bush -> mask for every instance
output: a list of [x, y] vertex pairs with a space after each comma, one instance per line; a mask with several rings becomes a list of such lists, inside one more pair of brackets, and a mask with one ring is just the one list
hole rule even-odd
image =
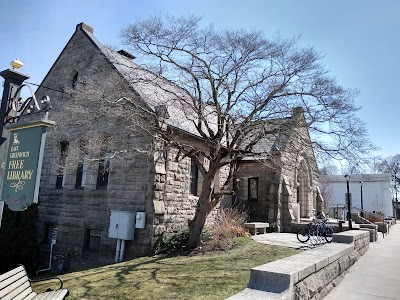
[[227, 209], [222, 209], [216, 217], [214, 223], [212, 230], [212, 238], [215, 239], [227, 238], [230, 239], [237, 237], [250, 236], [249, 232], [244, 228], [244, 223], [248, 221], [249, 217], [247, 212], [243, 211], [233, 208], [229, 208]]
[[186, 247], [188, 240], [189, 235], [189, 231], [188, 228], [186, 228], [180, 231], [168, 234], [165, 234], [162, 241], [162, 248], [166, 249], [167, 250], [171, 250], [182, 249]]
[[[173, 250], [186, 249], [187, 243], [188, 243], [189, 233], [189, 228], [185, 228], [181, 230], [173, 233], [167, 234], [164, 235], [162, 242], [162, 248], [165, 250]], [[201, 242], [204, 242], [210, 240], [211, 236], [211, 235], [210, 231], [206, 228], [202, 231], [201, 236]]]
[[36, 223], [38, 219], [38, 209], [37, 204], [33, 204], [24, 211], [11, 211], [5, 204], [0, 230], [0, 274], [4, 273], [14, 268], [19, 264], [23, 264], [25, 267], [29, 275], [34, 275], [38, 267], [39, 251], [39, 247]]
[[[219, 250], [229, 250], [233, 245], [233, 238], [238, 237], [248, 237], [250, 236], [249, 232], [245, 229], [244, 224], [249, 218], [247, 213], [234, 208], [230, 208], [226, 209], [221, 209], [215, 219], [212, 228], [204, 228], [203, 233], [202, 231], [199, 250], [203, 252]], [[180, 250], [185, 250], [186, 248], [189, 236], [189, 229], [186, 228], [176, 232], [164, 235], [161, 247], [163, 251]]]

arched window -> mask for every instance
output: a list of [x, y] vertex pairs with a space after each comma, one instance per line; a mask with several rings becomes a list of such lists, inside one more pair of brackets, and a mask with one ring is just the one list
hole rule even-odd
[[70, 74], [69, 79], [70, 82], [70, 86], [75, 89], [78, 81], [78, 77], [79, 75], [78, 71], [74, 69]]
[[300, 203], [300, 217], [307, 218], [311, 217], [311, 211], [310, 207], [312, 199], [311, 198], [311, 191], [310, 172], [305, 160], [302, 160], [300, 163], [297, 174], [297, 202]]
[[65, 179], [65, 175], [64, 177], [65, 171], [66, 160], [68, 153], [68, 148], [69, 144], [68, 141], [61, 141], [59, 144], [60, 153], [59, 156], [58, 169], [56, 183], [56, 188], [63, 188]]

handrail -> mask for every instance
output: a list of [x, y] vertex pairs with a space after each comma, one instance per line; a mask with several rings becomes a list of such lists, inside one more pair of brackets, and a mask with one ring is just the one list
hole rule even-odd
[[[381, 219], [383, 224], [384, 229], [383, 230], [382, 232], [383, 236], [384, 239], [385, 235], [385, 230], [386, 222], [385, 217], [379, 214], [363, 210], [357, 207], [352, 207], [352, 211], [362, 212], [362, 217], [368, 221], [374, 223], [370, 220], [370, 216], [372, 216], [378, 219]], [[389, 234], [389, 226], [387, 226], [387, 234]]]

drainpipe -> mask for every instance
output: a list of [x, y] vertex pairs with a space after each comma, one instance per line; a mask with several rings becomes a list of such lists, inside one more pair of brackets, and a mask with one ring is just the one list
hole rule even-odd
[[121, 245], [119, 258], [119, 262], [122, 262], [124, 257], [125, 244], [125, 240], [121, 240]]
[[115, 263], [119, 262], [120, 252], [121, 240], [119, 239], [117, 239], [116, 252], [115, 259]]
[[50, 247], [49, 256], [49, 264], [48, 268], [38, 270], [36, 273], [37, 276], [39, 273], [40, 272], [47, 271], [51, 270], [52, 266], [53, 249], [53, 247], [55, 243], [51, 243]]

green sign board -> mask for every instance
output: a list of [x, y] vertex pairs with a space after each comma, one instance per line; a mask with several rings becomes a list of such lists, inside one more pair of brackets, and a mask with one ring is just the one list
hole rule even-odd
[[0, 200], [4, 201], [12, 211], [24, 211], [30, 204], [38, 202], [38, 197], [41, 171], [45, 138], [47, 127], [53, 124], [45, 120], [40, 122], [12, 125], [7, 128], [10, 132], [8, 152], [4, 177], [2, 195]]

